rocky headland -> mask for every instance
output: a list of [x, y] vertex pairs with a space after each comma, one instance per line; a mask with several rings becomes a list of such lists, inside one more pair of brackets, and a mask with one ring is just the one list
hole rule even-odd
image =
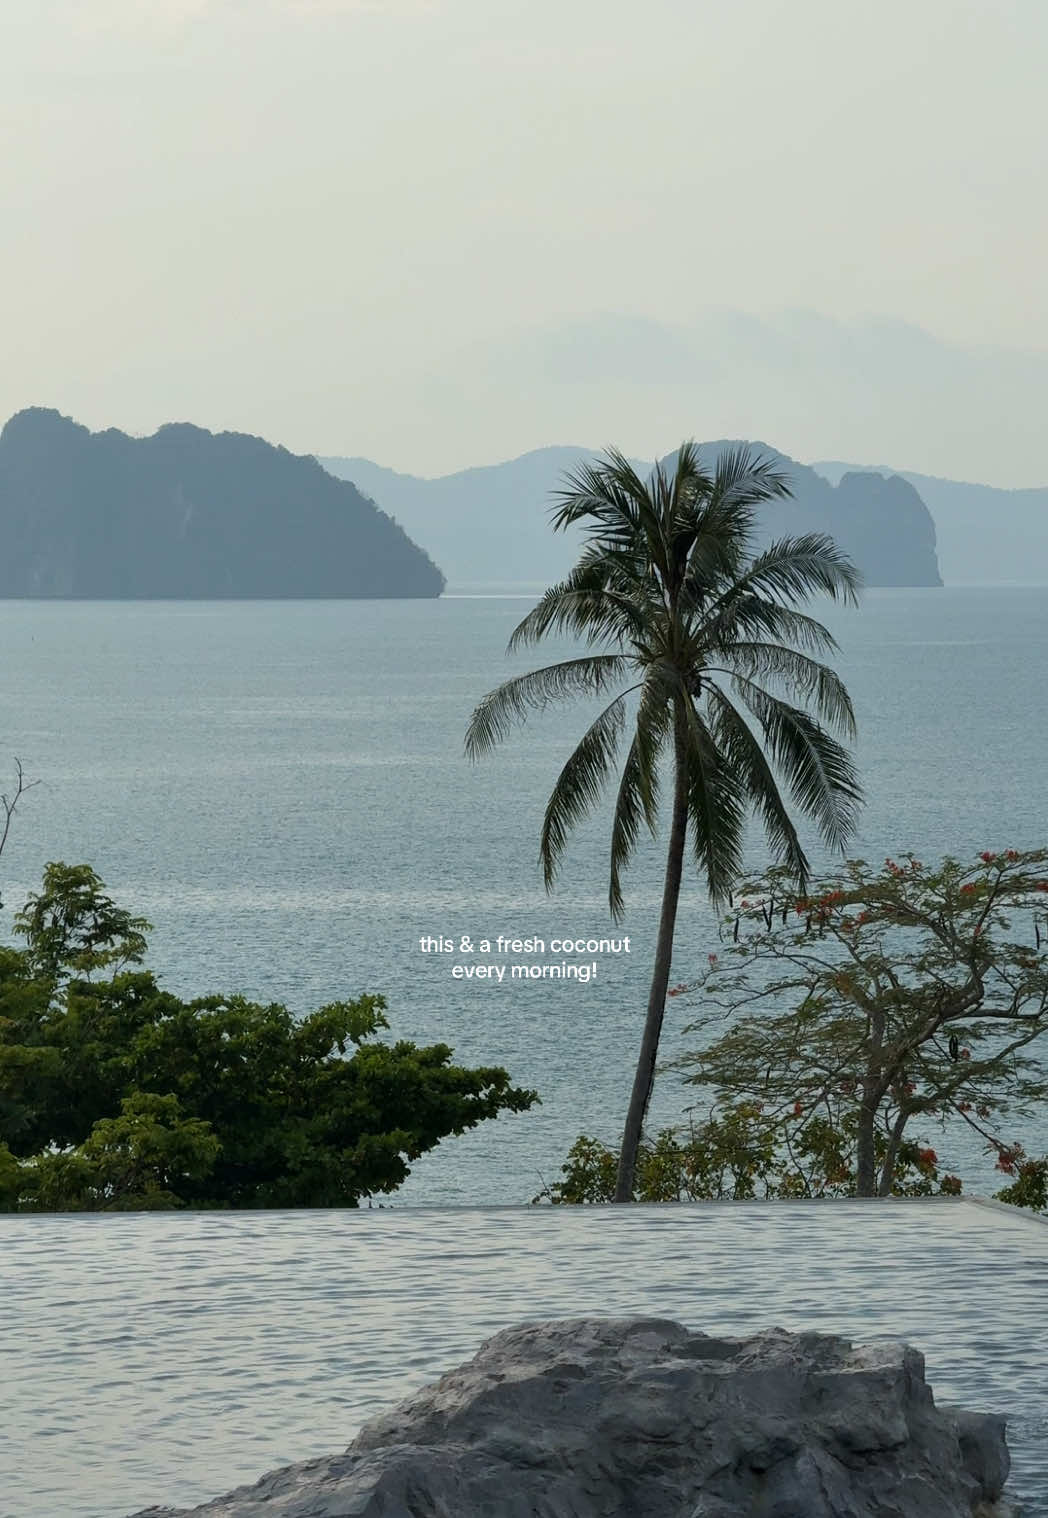
[[234, 433], [213, 434], [190, 424], [169, 424], [147, 438], [134, 438], [114, 429], [95, 434], [54, 410], [34, 407], [14, 415], [0, 434], [0, 597], [110, 599], [137, 598], [414, 598], [439, 596], [446, 583], [440, 570], [399, 525], [346, 482], [336, 480], [311, 457], [298, 456], [256, 437]]

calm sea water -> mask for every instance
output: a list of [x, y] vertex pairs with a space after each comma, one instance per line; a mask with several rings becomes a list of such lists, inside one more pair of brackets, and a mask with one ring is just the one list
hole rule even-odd
[[340, 1451], [366, 1419], [472, 1355], [488, 1335], [522, 1321], [589, 1315], [658, 1315], [710, 1333], [745, 1335], [769, 1326], [837, 1333], [856, 1340], [900, 1336], [923, 1350], [936, 1400], [1008, 1416], [1014, 1495], [1028, 1497], [1027, 1518], [1043, 1514], [1048, 1503], [1048, 1399], [1044, 1378], [1048, 1225], [1019, 1211], [947, 1199], [929, 1201], [736, 1204], [591, 1209], [468, 1209], [0, 1218], [2, 1258], [3, 1436], [0, 1440], [0, 1518], [116, 1518], [155, 1503], [191, 1506], [290, 1462]]
[[[545, 795], [588, 714], [573, 707], [532, 720], [496, 755], [474, 768], [463, 758], [462, 734], [476, 700], [509, 672], [536, 661], [504, 658], [506, 640], [533, 593], [418, 602], [202, 603], [0, 602], [0, 763], [8, 771], [15, 754], [42, 785], [25, 798], [0, 866], [6, 908], [1, 933], [48, 859], [91, 862], [119, 900], [153, 920], [151, 966], [181, 995], [236, 991], [303, 1010], [370, 990], [388, 997], [393, 1036], [451, 1043], [460, 1061], [501, 1064], [542, 1094], [542, 1107], [452, 1141], [419, 1164], [396, 1204], [523, 1202], [551, 1178], [580, 1130], [616, 1141], [636, 1056], [660, 886], [661, 848], [643, 846], [628, 886], [630, 953], [600, 957], [593, 982], [465, 983], [449, 973], [460, 956], [421, 953], [421, 936], [609, 936], [606, 896], [607, 814], [599, 815], [574, 838], [555, 894], [544, 895], [536, 855]], [[1044, 843], [1046, 807], [1048, 588], [871, 591], [858, 612], [830, 611], [861, 726], [860, 758], [869, 801], [853, 851], [875, 860], [911, 847], [927, 860], [947, 852]], [[673, 975], [683, 980], [705, 962], [714, 928], [697, 879], [684, 892]], [[963, 1133], [936, 1144], [973, 1191], [996, 1189], [992, 1165]], [[678, 1119], [689, 1095], [670, 1073], [656, 1091], [656, 1118]], [[700, 1007], [682, 999], [670, 1007], [664, 1051], [671, 1056]], [[1029, 1149], [1048, 1149], [1048, 1121], [1018, 1131]]]

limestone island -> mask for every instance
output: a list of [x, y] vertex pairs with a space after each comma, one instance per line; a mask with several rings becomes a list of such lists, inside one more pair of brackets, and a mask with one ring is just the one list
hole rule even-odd
[[135, 438], [115, 429], [94, 433], [52, 409], [30, 408], [14, 415], [0, 434], [0, 598], [153, 599], [435, 598], [444, 590], [445, 575], [403, 529], [351, 484], [334, 478], [313, 459], [240, 433], [213, 434], [192, 424], [165, 424], [151, 437]]

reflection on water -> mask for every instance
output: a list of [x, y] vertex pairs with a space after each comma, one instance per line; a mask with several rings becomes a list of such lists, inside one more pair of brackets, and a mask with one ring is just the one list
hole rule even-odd
[[5, 1407], [0, 1472], [0, 1513], [6, 1518], [116, 1518], [153, 1503], [192, 1505], [285, 1463], [339, 1450], [366, 1418], [473, 1353], [485, 1336], [522, 1320], [592, 1314], [658, 1313], [709, 1333], [746, 1333], [768, 1325], [839, 1332], [857, 1339], [902, 1336], [923, 1350], [937, 1398], [1009, 1415], [1015, 1492], [1048, 1499], [1048, 1388], [1045, 1384], [1048, 1227], [1030, 1216], [947, 1198], [928, 1202], [743, 1204], [587, 1209], [477, 1209], [5, 1218], [0, 1224]]

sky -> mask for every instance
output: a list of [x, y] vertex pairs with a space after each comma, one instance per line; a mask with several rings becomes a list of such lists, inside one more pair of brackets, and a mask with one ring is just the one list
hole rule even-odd
[[171, 419], [259, 434], [301, 453], [357, 455], [426, 476], [506, 458], [546, 444], [616, 445], [643, 458], [665, 454], [687, 436], [759, 438], [802, 460], [834, 457], [1010, 486], [1048, 483], [1043, 418], [1048, 382], [1048, 305], [1042, 290], [1048, 230], [1048, 4], [1028, 0], [554, 0], [11, 0], [0, 45], [1, 420], [26, 405], [51, 405], [91, 427], [147, 433]]

